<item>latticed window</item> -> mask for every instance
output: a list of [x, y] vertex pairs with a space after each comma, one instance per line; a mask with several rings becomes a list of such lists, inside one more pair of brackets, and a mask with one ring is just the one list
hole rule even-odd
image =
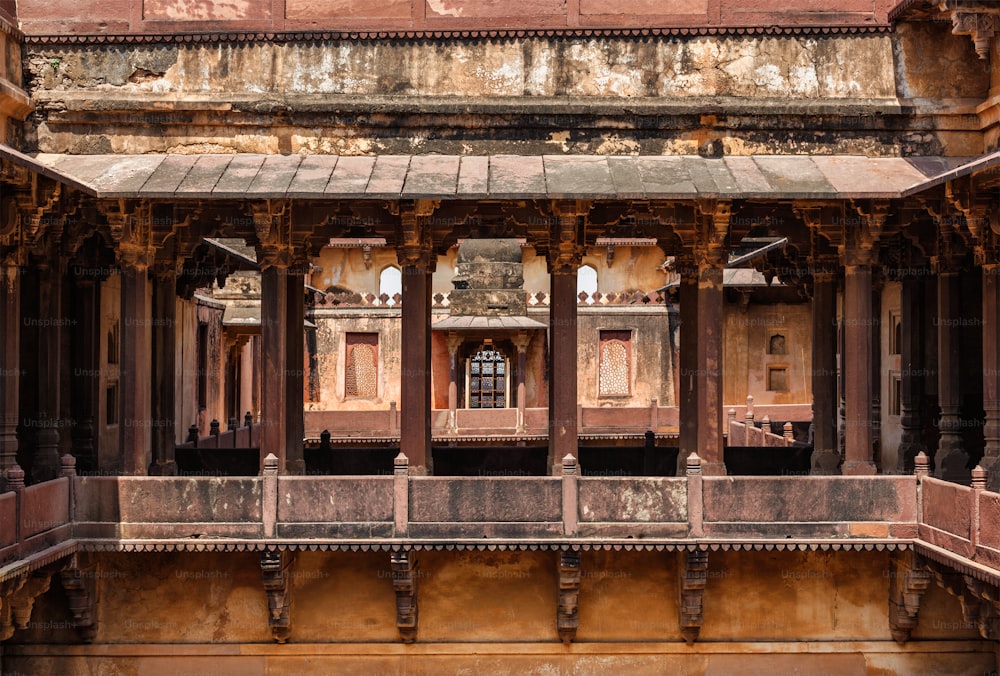
[[505, 356], [491, 345], [484, 345], [480, 351], [473, 355], [469, 362], [469, 408], [506, 408], [507, 380], [507, 366]]
[[378, 333], [347, 333], [346, 338], [347, 356], [345, 374], [345, 398], [364, 398], [371, 399], [377, 397], [377, 387]]
[[631, 336], [631, 331], [608, 330], [600, 332], [599, 379], [599, 396], [630, 396]]

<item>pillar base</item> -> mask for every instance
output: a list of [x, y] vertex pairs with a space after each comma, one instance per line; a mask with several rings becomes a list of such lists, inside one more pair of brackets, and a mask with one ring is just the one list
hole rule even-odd
[[935, 456], [935, 477], [946, 481], [968, 485], [971, 481], [971, 471], [967, 468], [968, 458], [961, 446], [953, 447], [942, 445]]
[[[702, 475], [707, 476], [727, 476], [727, 470], [724, 462], [708, 462], [702, 460], [701, 465], [702, 471]], [[686, 474], [687, 460], [685, 457], [684, 461], [685, 471]], [[677, 475], [680, 476], [684, 476], [684, 473]]]
[[148, 472], [149, 476], [177, 476], [179, 472], [177, 465], [175, 461], [168, 461], [164, 462], [154, 461], [149, 467]]
[[814, 451], [811, 461], [811, 475], [819, 475], [824, 476], [837, 475], [841, 474], [840, 466], [841, 458], [839, 454], [833, 450], [823, 450], [819, 451]]
[[842, 468], [842, 472], [844, 476], [877, 475], [877, 468], [874, 462], [868, 461], [845, 461]]
[[987, 490], [994, 492], [1000, 492], [1000, 457], [994, 456], [984, 456], [978, 465], [987, 471]]

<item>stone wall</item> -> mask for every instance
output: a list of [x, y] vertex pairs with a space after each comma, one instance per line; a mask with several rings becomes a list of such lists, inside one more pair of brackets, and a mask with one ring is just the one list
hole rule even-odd
[[[969, 68], [970, 41], [941, 29], [916, 27], [901, 34], [659, 37], [589, 36], [528, 36], [497, 39], [332, 40], [79, 45], [29, 44], [26, 53], [27, 87], [38, 110], [27, 130], [27, 144], [45, 152], [95, 153], [198, 152], [326, 153], [353, 155], [381, 153], [695, 154], [709, 142], [719, 142], [728, 155], [834, 153], [892, 156], [902, 154], [979, 154], [983, 140], [974, 106], [988, 95], [988, 73]], [[930, 43], [937, 57], [925, 58]]]
[[97, 590], [97, 634], [92, 645], [79, 645], [59, 582], [37, 600], [28, 629], [18, 631], [4, 649], [3, 670], [37, 675], [75, 673], [314, 673], [347, 672], [427, 674], [467, 670], [483, 674], [505, 669], [531, 674], [561, 672], [660, 674], [666, 668], [682, 673], [774, 671], [978, 674], [996, 669], [994, 647], [963, 620], [959, 601], [932, 582], [924, 596], [913, 640], [900, 647], [891, 638], [887, 615], [892, 568], [889, 552], [713, 552], [709, 555], [700, 639], [690, 647], [680, 639], [680, 554], [673, 552], [582, 552], [577, 641], [565, 647], [558, 640], [555, 621], [559, 586], [556, 552], [413, 552], [419, 603], [417, 644], [400, 644], [389, 553], [299, 552], [289, 570], [292, 643], [274, 645], [267, 624], [267, 607], [257, 553], [94, 553], [81, 559], [87, 582]]

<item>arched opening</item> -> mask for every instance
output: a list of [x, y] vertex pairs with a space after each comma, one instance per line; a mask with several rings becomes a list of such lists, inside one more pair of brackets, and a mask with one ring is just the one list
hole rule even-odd
[[586, 294], [586, 298], [584, 302], [591, 305], [594, 301], [594, 296], [597, 292], [598, 288], [598, 279], [596, 269], [589, 265], [582, 265], [578, 270], [577, 285], [578, 297], [582, 294]]
[[400, 269], [393, 266], [388, 266], [380, 273], [378, 293], [380, 299], [383, 295], [389, 298], [384, 302], [388, 305], [395, 305], [399, 302], [396, 299], [397, 296], [401, 297], [402, 287], [401, 282], [402, 278]]

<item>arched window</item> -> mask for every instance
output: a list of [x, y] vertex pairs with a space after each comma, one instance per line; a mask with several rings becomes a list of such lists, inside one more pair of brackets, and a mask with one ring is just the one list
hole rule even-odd
[[598, 289], [598, 279], [596, 269], [588, 265], [583, 265], [578, 270], [578, 296], [583, 293], [587, 296], [585, 303], [590, 304], [594, 303], [594, 294], [596, 294]]
[[468, 408], [506, 408], [508, 378], [506, 357], [491, 344], [484, 344], [482, 348], [470, 358], [468, 378], [469, 383], [468, 394]]
[[402, 278], [400, 269], [393, 266], [389, 266], [382, 270], [380, 275], [378, 295], [381, 297], [383, 295], [388, 296], [387, 304], [392, 305], [396, 304], [394, 298], [397, 294], [401, 296], [402, 288], [401, 282]]

